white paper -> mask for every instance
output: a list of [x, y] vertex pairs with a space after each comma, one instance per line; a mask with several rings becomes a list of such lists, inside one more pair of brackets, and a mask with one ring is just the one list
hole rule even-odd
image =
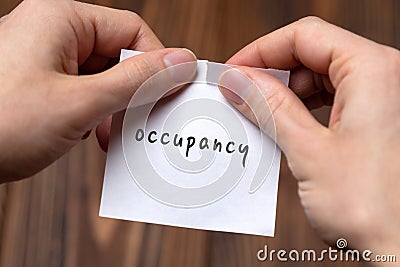
[[[100, 216], [135, 221], [200, 229], [270, 236], [274, 235], [276, 207], [280, 160], [280, 150], [272, 140], [262, 134], [256, 127], [229, 104], [214, 84], [200, 83], [193, 83], [180, 93], [158, 103], [145, 123], [143, 140], [134, 139], [134, 133], [138, 134], [144, 115], [142, 108], [128, 109], [123, 125], [124, 115], [123, 111], [113, 117], [100, 210]], [[197, 80], [215, 80], [217, 71], [223, 64], [210, 63], [206, 61], [198, 61]], [[229, 178], [236, 179], [231, 188], [223, 188], [224, 193], [217, 197], [220, 189], [215, 186], [224, 175]], [[142, 184], [152, 180], [155, 176], [163, 177], [159, 188], [149, 188]], [[269, 71], [287, 84], [288, 80], [288, 72]], [[173, 146], [174, 133], [183, 138], [182, 148]], [[133, 51], [122, 50], [121, 61], [137, 54]], [[169, 130], [169, 134], [169, 142], [166, 146], [161, 143], [161, 135]], [[209, 148], [200, 149], [199, 145], [201, 138], [207, 138]], [[216, 138], [221, 144], [222, 149], [213, 151], [212, 143]], [[196, 143], [187, 150], [185, 143], [192, 136]], [[239, 144], [248, 145], [248, 154], [239, 152]], [[231, 141], [236, 142], [228, 148], [234, 148], [236, 152], [228, 153], [225, 145]], [[265, 179], [255, 179], [260, 170], [266, 174]], [[184, 120], [178, 131], [172, 130], [181, 119]], [[148, 139], [148, 134], [152, 131], [158, 132]], [[174, 191], [168, 192], [169, 185], [174, 186]], [[262, 157], [268, 158], [267, 162], [259, 162]], [[150, 164], [153, 171], [149, 172], [146, 163]], [[158, 140], [153, 143], [148, 142], [152, 138]], [[193, 197], [187, 200], [179, 196]], [[156, 191], [161, 188], [167, 188], [161, 192]], [[202, 192], [202, 196], [196, 196], [197, 192]], [[240, 176], [234, 177], [237, 172], [241, 172]], [[173, 126], [168, 128], [169, 120]], [[139, 148], [144, 148], [145, 153]], [[180, 158], [175, 158], [178, 153]]]

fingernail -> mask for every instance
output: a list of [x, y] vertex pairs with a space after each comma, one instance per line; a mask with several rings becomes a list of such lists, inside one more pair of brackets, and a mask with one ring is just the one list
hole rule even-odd
[[247, 94], [248, 94], [247, 89], [251, 86], [251, 82], [248, 77], [236, 69], [231, 69], [226, 71], [221, 75], [219, 83], [219, 87], [222, 94], [229, 100], [239, 105], [243, 104]]
[[191, 80], [196, 72], [197, 65], [197, 61], [196, 57], [193, 52], [187, 49], [180, 49], [170, 53], [164, 56], [164, 62], [170, 74], [172, 79], [176, 82], [182, 82]]

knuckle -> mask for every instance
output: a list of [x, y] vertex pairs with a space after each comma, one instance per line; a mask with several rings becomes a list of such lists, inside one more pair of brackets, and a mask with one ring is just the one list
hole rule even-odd
[[144, 22], [142, 18], [136, 13], [128, 10], [122, 10], [123, 15], [127, 18], [133, 22], [131, 23], [139, 24], [143, 24]]
[[376, 44], [378, 45], [373, 47], [376, 49], [371, 50], [372, 52], [368, 53], [373, 55], [374, 60], [369, 59], [365, 54], [364, 59], [365, 62], [369, 62], [370, 66], [371, 69], [377, 66], [378, 65], [390, 75], [392, 75], [392, 73], [398, 73], [398, 72], [400, 68], [400, 51], [394, 48], [387, 46], [379, 44]]
[[324, 32], [330, 27], [330, 24], [318, 17], [314, 16], [309, 16], [301, 19], [294, 23], [292, 28], [295, 41], [295, 43], [300, 43], [307, 44], [310, 42], [310, 38], [317, 40], [322, 37]]
[[128, 60], [124, 65], [123, 63], [123, 68], [125, 75], [125, 81], [127, 84], [130, 83], [135, 85], [135, 89], [139, 85], [146, 80], [151, 77], [152, 73], [152, 65], [145, 59], [131, 59], [133, 60]]
[[322, 19], [318, 17], [314, 16], [309, 16], [307, 17], [301, 18], [301, 19], [296, 22], [295, 21], [294, 28], [295, 32], [296, 32], [302, 36], [317, 36], [321, 34], [321, 31], [324, 31], [330, 24]]
[[315, 16], [307, 16], [298, 20], [299, 25], [300, 24], [304, 24], [309, 26], [313, 26], [322, 24], [327, 23], [324, 20], [319, 17]]
[[264, 112], [260, 112], [259, 122], [262, 127], [264, 131], [270, 134], [273, 134], [275, 130], [274, 129], [275, 125], [274, 121], [276, 117], [279, 117], [281, 112], [285, 109], [288, 108], [288, 98], [281, 90], [277, 89], [276, 90], [272, 90], [270, 91], [272, 92], [265, 96], [266, 100], [268, 104], [268, 110], [266, 112], [264, 107]]
[[273, 116], [277, 115], [282, 109], [286, 107], [287, 98], [288, 97], [279, 90], [272, 90], [271, 94], [267, 96], [267, 100], [269, 104], [270, 109]]
[[140, 81], [144, 81], [151, 77], [153, 73], [153, 70], [155, 65], [150, 62], [149, 61], [148, 59], [144, 58], [139, 61], [141, 62], [137, 62], [135, 70], [138, 75], [137, 77]]
[[393, 62], [395, 69], [399, 70], [400, 68], [400, 51], [394, 48], [388, 46], [384, 46], [384, 51], [386, 59], [387, 58], [392, 62]]

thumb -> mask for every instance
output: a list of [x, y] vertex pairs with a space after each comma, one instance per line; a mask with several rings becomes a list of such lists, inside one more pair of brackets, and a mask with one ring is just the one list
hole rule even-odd
[[229, 102], [254, 123], [259, 126], [262, 131], [274, 139], [289, 159], [303, 158], [314, 151], [310, 147], [317, 143], [317, 139], [321, 139], [321, 133], [327, 129], [318, 122], [307, 109], [298, 97], [278, 79], [259, 70], [245, 67], [238, 67], [229, 70], [222, 74], [219, 87], [222, 94], [226, 97]]
[[189, 63], [193, 62], [193, 64], [186, 64], [177, 71], [173, 68], [168, 74], [173, 83], [182, 83], [191, 81], [196, 73], [196, 57], [192, 52], [186, 49], [163, 49], [144, 53], [125, 60], [116, 65], [112, 68], [104, 72], [93, 75], [73, 77], [74, 81], [72, 86], [78, 90], [73, 90], [75, 94], [75, 104], [72, 108], [72, 113], [78, 113], [73, 116], [77, 129], [85, 128], [90, 129], [108, 116], [126, 108], [131, 98], [138, 88], [148, 79], [161, 70], [184, 63]]

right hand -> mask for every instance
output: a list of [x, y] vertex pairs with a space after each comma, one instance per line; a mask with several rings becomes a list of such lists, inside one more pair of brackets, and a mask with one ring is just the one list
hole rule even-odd
[[[275, 68], [291, 70], [289, 88], [276, 79], [251, 68], [239, 67], [233, 71], [226, 72], [221, 78], [220, 85], [229, 84], [230, 89], [237, 92], [244, 89], [240, 87], [238, 71], [244, 74], [254, 82], [265, 97], [271, 109], [276, 125], [276, 141], [286, 155], [290, 169], [298, 182], [300, 199], [311, 224], [325, 241], [333, 243], [340, 237], [346, 238], [353, 247], [400, 255], [400, 61], [400, 54], [398, 50], [378, 44], [316, 18], [305, 18], [260, 38], [237, 53], [226, 63], [243, 66]], [[325, 104], [332, 104], [334, 94], [334, 100], [328, 128], [318, 122], [307, 109], [317, 108]], [[248, 99], [249, 103], [242, 103], [221, 87], [222, 92], [230, 102], [250, 119], [255, 118], [250, 108], [252, 99]], [[267, 106], [256, 106], [253, 112], [261, 116], [269, 112]], [[269, 133], [266, 125], [258, 125]]]

